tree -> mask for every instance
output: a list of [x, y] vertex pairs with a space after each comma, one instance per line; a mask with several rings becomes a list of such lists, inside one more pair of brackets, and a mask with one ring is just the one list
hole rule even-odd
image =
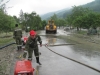
[[[71, 24], [74, 25], [72, 26], [77, 28], [77, 30], [78, 32], [80, 27], [80, 30], [83, 24], [82, 17], [84, 17], [85, 14], [86, 16], [86, 14], [91, 12], [92, 11], [87, 8], [84, 8], [80, 6], [73, 6], [72, 13], [67, 19], [67, 22]], [[69, 21], [70, 22], [68, 22], [68, 21]], [[71, 22], [72, 22], [73, 23], [71, 23]]]
[[7, 15], [6, 10], [6, 3], [7, 3], [11, 0], [1, 0], [0, 3], [0, 32], [7, 32], [12, 31], [16, 22], [16, 19], [15, 21], [14, 17]]
[[83, 18], [82, 16], [82, 21], [84, 24], [84, 26], [82, 27], [88, 28], [86, 29], [93, 28], [93, 29], [99, 27], [100, 25], [100, 14], [93, 12], [91, 12], [85, 15], [84, 16]]
[[42, 24], [42, 29], [44, 29], [47, 24], [47, 23], [44, 19], [41, 24]]
[[58, 20], [57, 22], [58, 18], [56, 14], [55, 13], [52, 17], [51, 15], [51, 20], [54, 20], [54, 22], [57, 26], [58, 24]]
[[26, 30], [27, 32], [27, 27], [31, 28], [29, 30], [33, 29], [36, 30], [43, 28], [42, 27], [41, 20], [40, 16], [35, 13], [37, 12], [31, 12], [30, 14], [26, 13], [23, 13], [22, 9], [20, 12], [20, 21], [22, 25], [22, 28]]
[[7, 13], [6, 8], [7, 10], [6, 4], [11, 0], [0, 0], [0, 9], [2, 9], [4, 13], [8, 14]]
[[64, 26], [65, 26], [66, 23], [64, 19], [58, 19], [58, 25], [59, 27]]
[[12, 17], [15, 19], [16, 23], [19, 23], [19, 19], [15, 16]]
[[19, 13], [20, 18], [19, 16], [20, 22], [21, 23], [23, 23], [24, 19], [25, 19], [24, 16], [23, 10], [20, 10], [20, 15]]

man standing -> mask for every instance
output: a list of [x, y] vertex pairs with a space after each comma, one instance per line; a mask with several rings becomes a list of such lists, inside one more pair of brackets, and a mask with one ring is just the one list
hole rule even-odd
[[13, 36], [15, 40], [17, 45], [17, 49], [20, 50], [21, 50], [22, 46], [22, 40], [21, 42], [22, 35], [22, 31], [18, 26], [18, 24], [15, 24], [15, 29], [13, 33]]
[[[29, 60], [32, 60], [32, 55], [34, 50], [34, 54], [36, 58], [36, 61], [40, 66], [41, 64], [39, 60], [39, 53], [40, 55], [37, 42], [41, 43], [40, 44], [40, 48], [42, 45], [41, 37], [39, 35], [38, 36], [34, 30], [31, 30], [30, 33], [30, 35], [27, 40], [25, 46], [25, 50], [28, 51], [29, 56], [28, 57]], [[24, 53], [23, 57], [25, 58], [26, 57], [26, 53]]]

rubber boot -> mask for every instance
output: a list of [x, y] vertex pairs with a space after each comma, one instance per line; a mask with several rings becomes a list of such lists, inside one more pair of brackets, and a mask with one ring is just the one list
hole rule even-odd
[[21, 50], [20, 49], [18, 45], [17, 47], [17, 51]]
[[39, 61], [39, 57], [36, 57], [36, 61], [40, 66], [41, 64]]
[[19, 50], [22, 50], [22, 46], [18, 47], [21, 49]]

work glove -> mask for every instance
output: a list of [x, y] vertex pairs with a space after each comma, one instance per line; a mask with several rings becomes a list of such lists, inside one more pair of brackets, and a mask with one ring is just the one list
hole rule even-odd
[[42, 47], [42, 44], [40, 44], [40, 47]]
[[40, 43], [40, 47], [42, 47], [42, 41], [38, 42]]

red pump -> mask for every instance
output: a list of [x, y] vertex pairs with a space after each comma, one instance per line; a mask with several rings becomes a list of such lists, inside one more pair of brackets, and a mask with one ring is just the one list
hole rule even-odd
[[14, 75], [33, 75], [33, 73], [35, 69], [33, 68], [32, 67], [31, 61], [27, 60], [23, 60], [21, 61], [17, 61], [15, 67]]

